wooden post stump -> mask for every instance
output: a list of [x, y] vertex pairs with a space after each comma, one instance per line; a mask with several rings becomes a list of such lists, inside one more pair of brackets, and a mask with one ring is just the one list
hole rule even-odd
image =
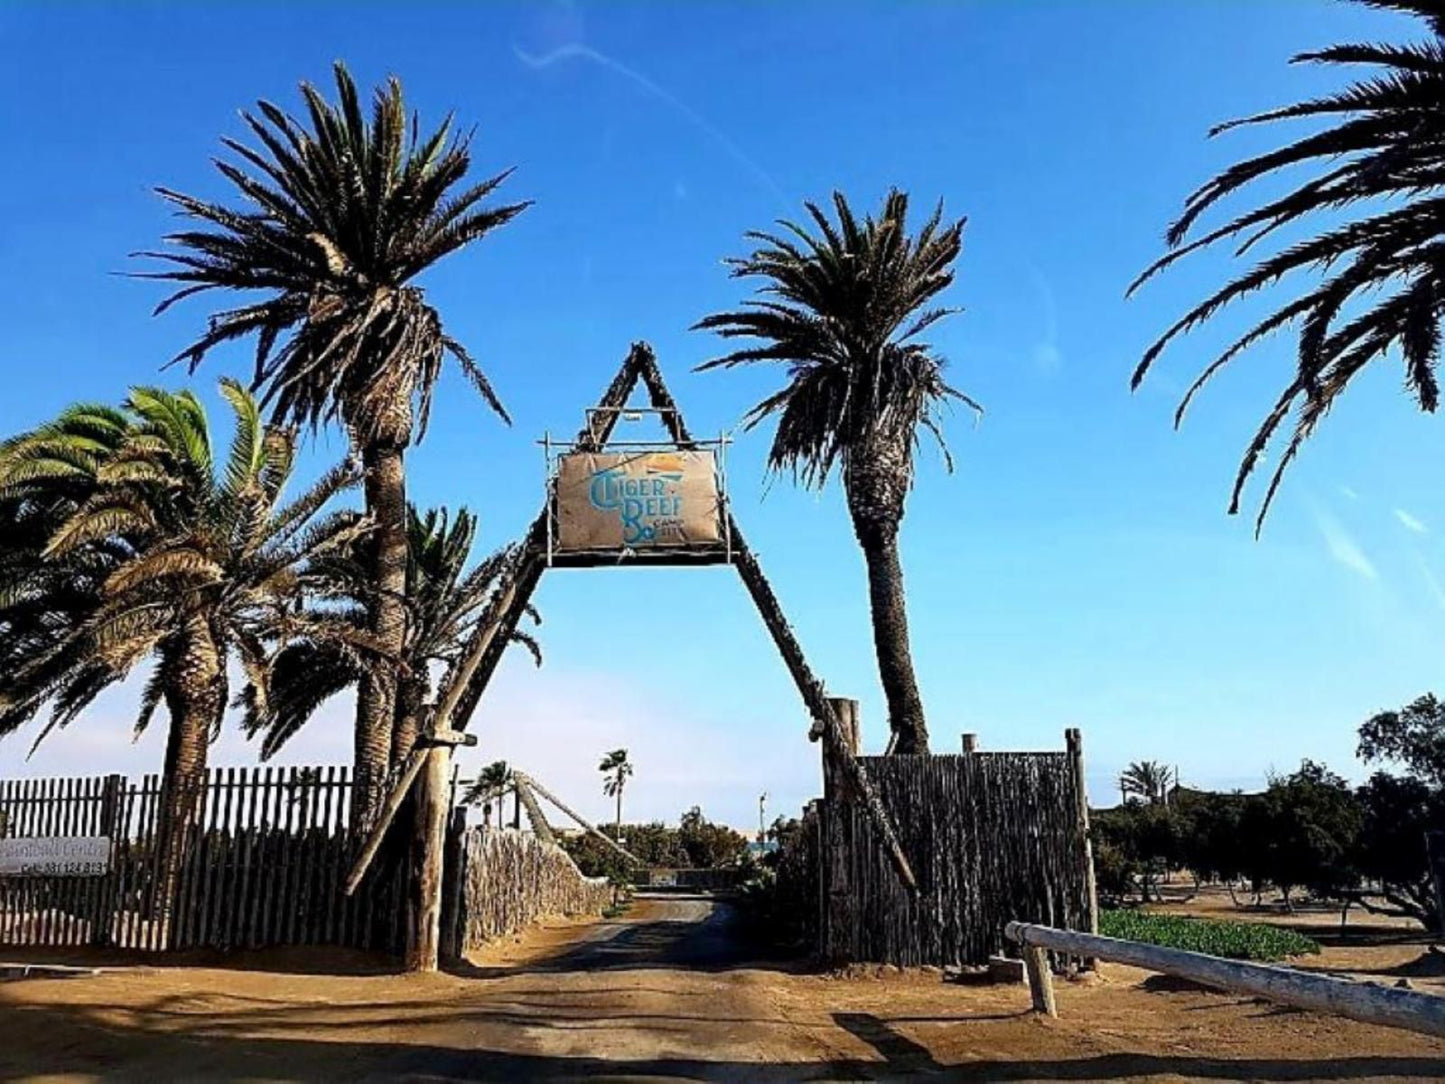
[[1046, 949], [1036, 945], [1025, 945], [1023, 952], [1024, 963], [1030, 988], [1034, 1010], [1054, 1017], [1058, 1016], [1055, 998], [1052, 973]]
[[861, 733], [858, 701], [846, 698], [830, 698], [830, 703], [840, 725], [844, 748], [836, 754], [826, 741], [822, 743], [824, 796], [821, 859], [823, 874], [823, 913], [820, 917], [823, 957], [831, 961], [851, 961], [856, 955], [856, 939], [852, 925], [853, 913], [852, 857], [854, 846], [853, 819], [850, 804], [857, 799], [843, 756], [856, 757], [860, 750]]
[[450, 789], [451, 745], [436, 744], [426, 750], [417, 789], [416, 834], [411, 854], [414, 921], [407, 925], [406, 966], [408, 971], [435, 972], [439, 966], [440, 932], [443, 886], [443, 858]]

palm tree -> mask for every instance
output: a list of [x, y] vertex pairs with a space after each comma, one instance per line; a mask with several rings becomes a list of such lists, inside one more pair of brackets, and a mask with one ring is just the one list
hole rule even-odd
[[[122, 539], [102, 539], [65, 561], [47, 560], [43, 554], [52, 536], [95, 491], [97, 471], [133, 432], [132, 420], [124, 411], [97, 404], [76, 404], [50, 423], [0, 444], [0, 530], [6, 543], [0, 549], [0, 671], [9, 676], [42, 655], [50, 659], [48, 676], [37, 687], [53, 681], [52, 701], [58, 706], [83, 695], [92, 682], [106, 679], [108, 671], [98, 660], [86, 658], [76, 633], [82, 622], [98, 608], [105, 580], [128, 551]], [[44, 701], [13, 704], [0, 715], [0, 735], [28, 721]], [[1, 680], [0, 690], [9, 691]]]
[[[453, 521], [445, 508], [419, 513], [411, 507], [408, 517], [408, 557], [406, 595], [409, 611], [393, 730], [395, 764], [405, 760], [419, 733], [424, 714], [434, 692], [433, 670], [440, 665], [449, 671], [458, 664], [492, 594], [498, 576], [512, 556], [510, 548], [497, 551], [468, 570], [467, 566], [477, 527], [476, 517], [463, 507]], [[313, 620], [304, 634], [281, 645], [267, 662], [268, 700], [247, 714], [243, 724], [249, 736], [262, 734], [261, 757], [268, 760], [310, 720], [323, 703], [344, 689], [361, 684], [372, 657], [354, 645], [350, 632], [365, 629], [368, 603], [374, 593], [365, 556], [353, 547], [311, 564], [305, 583]], [[540, 666], [540, 646], [530, 631], [515, 629], [510, 639], [526, 648]], [[533, 621], [541, 618], [529, 607]]]
[[[233, 381], [221, 381], [221, 392], [236, 416], [235, 430], [225, 462], [217, 462], [204, 409], [192, 393], [134, 388], [122, 413], [80, 407], [0, 448], [0, 493], [34, 505], [72, 505], [38, 554], [41, 576], [30, 584], [5, 583], [0, 628], [10, 638], [30, 631], [53, 583], [60, 620], [23, 661], [0, 678], [0, 732], [14, 730], [50, 702], [52, 711], [36, 742], [72, 721], [101, 691], [150, 658], [155, 664], [141, 694], [136, 730], [140, 734], [163, 703], [170, 718], [161, 805], [162, 853], [161, 900], [166, 902], [204, 775], [209, 745], [219, 731], [228, 697], [227, 659], [235, 657], [247, 678], [247, 699], [261, 704], [266, 697], [264, 662], [268, 637], [305, 630], [309, 619], [294, 612], [305, 565], [352, 543], [370, 527], [357, 512], [317, 516], [331, 499], [360, 479], [349, 464], [328, 472], [302, 496], [284, 505], [281, 496], [293, 469], [293, 437], [263, 425], [256, 400]], [[6, 642], [0, 656], [19, 659], [13, 644]], [[89, 596], [75, 593], [76, 582], [89, 584]]]
[[614, 839], [621, 842], [622, 807], [623, 795], [627, 780], [633, 775], [634, 768], [628, 758], [627, 749], [616, 749], [607, 754], [599, 765], [599, 771], [604, 773], [604, 794], [616, 799], [616, 811], [614, 831]]
[[502, 800], [505, 789], [513, 782], [514, 775], [513, 771], [505, 760], [498, 760], [486, 766], [479, 775], [476, 781], [463, 800], [470, 803], [483, 802], [483, 823], [489, 824], [494, 801], [497, 814], [497, 825], [499, 829], [503, 827], [503, 816], [504, 812]]
[[1166, 801], [1169, 789], [1175, 780], [1172, 770], [1161, 762], [1147, 760], [1131, 763], [1119, 777], [1120, 794], [1126, 799], [1130, 796], [1137, 796], [1153, 805]]
[[[300, 85], [310, 123], [299, 121], [267, 101], [258, 102], [259, 115], [241, 114], [261, 148], [223, 139], [242, 164], [218, 161], [216, 166], [238, 191], [244, 210], [159, 188], [162, 196], [201, 227], [170, 234], [166, 251], [145, 253], [170, 265], [145, 275], [180, 284], [157, 308], [157, 314], [189, 295], [217, 289], [247, 295], [247, 301], [212, 315], [207, 331], [177, 356], [193, 369], [214, 346], [255, 334], [257, 349], [253, 386], [263, 389], [275, 421], [313, 426], [340, 419], [365, 468], [365, 500], [376, 529], [371, 548], [370, 628], [389, 658], [400, 658], [406, 636], [406, 538], [405, 449], [425, 431], [432, 394], [446, 355], [453, 357], [490, 407], [507, 418], [486, 376], [459, 342], [450, 337], [414, 279], [436, 263], [517, 216], [527, 203], [493, 206], [483, 202], [506, 179], [507, 172], [461, 188], [470, 165], [470, 137], [453, 135], [450, 117], [425, 138], [403, 103], [401, 85], [394, 78], [376, 92], [368, 121], [344, 64], [334, 68], [339, 103], [333, 105], [308, 83]], [[394, 662], [370, 666], [359, 688], [355, 752], [358, 807], [365, 822], [374, 815], [389, 764], [398, 675]]]
[[746, 302], [744, 309], [708, 316], [695, 327], [762, 341], [704, 363], [702, 370], [768, 361], [787, 365], [788, 384], [756, 405], [745, 418], [749, 429], [773, 414], [779, 421], [769, 455], [770, 471], [790, 470], [805, 486], [821, 488], [835, 467], [840, 468], [853, 528], [866, 560], [874, 638], [896, 753], [927, 753], [927, 729], [910, 653], [905, 598], [897, 537], [914, 474], [914, 453], [924, 430], [942, 442], [938, 408], [950, 398], [979, 406], [943, 380], [944, 360], [916, 336], [954, 310], [931, 304], [953, 280], [952, 264], [960, 252], [964, 219], [945, 225], [941, 203], [914, 236], [907, 229], [908, 196], [894, 189], [886, 198], [879, 216], [858, 221], [842, 193], [835, 193], [836, 225], [813, 203], [804, 204], [818, 232], [782, 220], [784, 234], [748, 233], [761, 246], [748, 257], [730, 260], [733, 277], [762, 279], [761, 299]]
[[[1367, 364], [1395, 351], [1404, 363], [1406, 384], [1422, 410], [1434, 412], [1439, 396], [1436, 373], [1445, 303], [1445, 199], [1438, 193], [1445, 165], [1445, 7], [1437, 0], [1361, 0], [1371, 6], [1407, 12], [1423, 20], [1431, 38], [1409, 45], [1343, 44], [1296, 55], [1295, 62], [1372, 66], [1374, 74], [1338, 92], [1216, 126], [1211, 135], [1241, 127], [1304, 118], [1328, 121], [1328, 127], [1234, 165], [1196, 190], [1165, 237], [1171, 251], [1151, 265], [1130, 287], [1130, 292], [1186, 254], [1223, 243], [1241, 255], [1284, 232], [1289, 241], [1192, 308], [1147, 349], [1132, 378], [1136, 388], [1167, 345], [1229, 305], [1301, 270], [1319, 273], [1298, 295], [1249, 328], [1201, 371], [1175, 412], [1178, 425], [1195, 394], [1230, 361], [1270, 333], [1284, 327], [1297, 327], [1297, 367], [1245, 450], [1228, 509], [1237, 513], [1243, 488], [1282, 425], [1293, 411], [1293, 430], [1273, 472], [1255, 525], [1258, 534], [1287, 467], [1337, 398]], [[1225, 198], [1298, 167], [1313, 166], [1314, 174], [1210, 229], [1198, 228], [1204, 215]], [[1296, 239], [1306, 226], [1320, 230], [1312, 237]]]

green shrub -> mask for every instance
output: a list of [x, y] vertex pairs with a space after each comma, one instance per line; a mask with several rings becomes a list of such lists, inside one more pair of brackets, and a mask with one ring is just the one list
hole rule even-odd
[[1100, 912], [1100, 933], [1105, 936], [1235, 959], [1258, 961], [1275, 961], [1298, 955], [1320, 953], [1319, 943], [1292, 930], [1260, 923], [1210, 920], [1190, 917], [1149, 913], [1135, 910], [1105, 909]]

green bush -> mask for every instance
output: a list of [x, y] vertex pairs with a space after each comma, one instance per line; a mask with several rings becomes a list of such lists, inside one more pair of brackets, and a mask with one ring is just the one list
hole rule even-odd
[[1135, 910], [1105, 909], [1100, 912], [1100, 933], [1105, 936], [1235, 959], [1258, 961], [1275, 961], [1298, 955], [1320, 953], [1320, 945], [1310, 938], [1291, 930], [1265, 924], [1212, 920], [1172, 915], [1153, 914]]

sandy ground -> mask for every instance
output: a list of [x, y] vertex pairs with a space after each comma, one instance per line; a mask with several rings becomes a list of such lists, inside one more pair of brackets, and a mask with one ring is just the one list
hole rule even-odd
[[[408, 977], [365, 972], [365, 961], [338, 954], [255, 956], [210, 966], [123, 969], [88, 978], [0, 983], [0, 1080], [54, 1081], [495, 1080], [880, 1080], [922, 1074], [969, 1080], [1368, 1080], [1445, 1078], [1445, 1042], [1194, 989], [1131, 969], [1107, 966], [1095, 982], [1059, 984], [1060, 1019], [1034, 1017], [1024, 988], [945, 983], [939, 974], [871, 971], [843, 976], [813, 974], [749, 962], [731, 931], [727, 907], [697, 899], [644, 900], [617, 922], [583, 924], [558, 921], [498, 947], [453, 974]], [[1363, 967], [1384, 982], [1414, 970], [1435, 982], [1434, 957], [1404, 931], [1384, 929], [1385, 946], [1363, 942], [1310, 961], [1329, 970]]]

